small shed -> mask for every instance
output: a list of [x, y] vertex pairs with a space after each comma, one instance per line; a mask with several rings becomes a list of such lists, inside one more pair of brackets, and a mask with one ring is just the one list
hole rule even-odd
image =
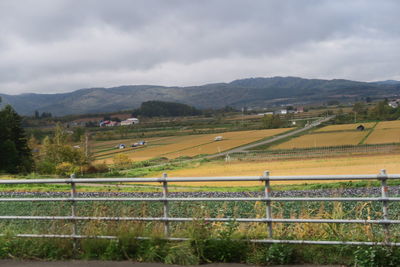
[[362, 125], [359, 125], [356, 129], [359, 131], [364, 131], [365, 129], [366, 128]]

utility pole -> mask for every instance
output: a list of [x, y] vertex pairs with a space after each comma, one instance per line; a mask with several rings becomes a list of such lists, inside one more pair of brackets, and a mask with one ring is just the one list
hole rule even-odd
[[87, 159], [89, 155], [89, 133], [86, 133], [85, 136], [85, 155]]

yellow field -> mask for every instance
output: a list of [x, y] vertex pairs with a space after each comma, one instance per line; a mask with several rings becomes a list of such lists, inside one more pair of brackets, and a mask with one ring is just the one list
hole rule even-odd
[[[389, 174], [400, 173], [400, 154], [394, 154], [392, 155], [386, 155], [350, 157], [345, 157], [325, 159], [292, 160], [282, 161], [260, 162], [243, 162], [227, 163], [215, 162], [203, 164], [193, 168], [171, 171], [167, 172], [169, 177], [195, 177], [226, 176], [261, 176], [265, 170], [268, 170], [272, 176], [277, 175], [317, 175], [330, 174], [334, 175], [345, 174], [378, 174], [381, 169], [386, 169]], [[212, 182], [201, 182], [197, 183], [179, 183], [179, 185], [204, 186], [244, 186], [261, 185], [261, 182], [229, 182], [229, 184]], [[303, 180], [298, 182], [279, 182], [279, 184], [286, 183], [286, 184], [305, 183]], [[162, 173], [155, 175], [158, 177]]]
[[[124, 139], [117, 140], [103, 141], [96, 141], [92, 142], [91, 147], [91, 151], [95, 153], [97, 153], [97, 152], [108, 148], [112, 148], [120, 144], [124, 144], [127, 146], [129, 146], [135, 143], [140, 141], [145, 140], [148, 142], [157, 142], [167, 138], [169, 137], [155, 137], [153, 138], [144, 138]], [[105, 153], [99, 153], [95, 155], [98, 156]]]
[[396, 129], [400, 129], [400, 120], [395, 120], [397, 121], [389, 121], [379, 122], [376, 128], [374, 129], [385, 129], [387, 128], [392, 129], [392, 128]]
[[[226, 150], [254, 142], [258, 140], [276, 135], [290, 130], [292, 128], [285, 128], [283, 129], [257, 130], [249, 131], [239, 131], [214, 134], [191, 135], [166, 137], [163, 138], [143, 139], [149, 142], [146, 147], [138, 149], [124, 149], [119, 153], [125, 153], [134, 161], [141, 161], [150, 159], [156, 157], [161, 157], [174, 158], [182, 156], [194, 156], [200, 154], [211, 154]], [[108, 163], [112, 163], [112, 157], [106, 158], [99, 158], [98, 161]], [[214, 141], [215, 136], [223, 136], [223, 141]], [[119, 143], [115, 141], [112, 143], [106, 143], [111, 147]], [[104, 152], [95, 156], [103, 155], [110, 152]], [[126, 141], [120, 141], [125, 144], [129, 144], [131, 143]], [[103, 143], [101, 146], [104, 149]]]
[[[244, 145], [261, 139], [282, 133], [289, 129], [274, 129], [270, 130], [245, 131], [239, 132], [229, 132], [218, 134], [224, 137], [223, 141], [213, 142], [196, 147], [192, 147], [189, 149], [184, 150], [168, 154], [167, 157], [171, 158], [175, 158], [181, 156], [193, 156], [201, 154], [212, 154], [227, 150], [236, 147]], [[213, 134], [212, 137], [216, 136], [216, 134]]]
[[375, 129], [367, 139], [364, 144], [373, 144], [392, 143], [399, 143], [400, 141], [400, 128], [396, 129], [395, 128], [391, 129]]
[[314, 132], [324, 132], [335, 131], [352, 130], [356, 130], [356, 129], [359, 125], [363, 125], [366, 128], [372, 128], [375, 123], [373, 122], [371, 123], [361, 123], [351, 124], [333, 125], [327, 126], [319, 129]]
[[325, 133], [309, 134], [298, 137], [272, 147], [271, 149], [286, 149], [301, 148], [324, 147], [330, 146], [351, 145], [357, 145], [367, 133], [367, 131], [360, 132], [343, 132]]

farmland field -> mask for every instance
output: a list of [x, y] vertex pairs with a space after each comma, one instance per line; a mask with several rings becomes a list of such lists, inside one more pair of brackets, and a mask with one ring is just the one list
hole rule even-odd
[[367, 134], [366, 130], [362, 132], [356, 131], [347, 132], [322, 133], [309, 134], [305, 135], [295, 138], [283, 143], [274, 146], [270, 149], [292, 149], [297, 148], [320, 147], [336, 146], [347, 145], [357, 145]]
[[400, 120], [395, 120], [397, 121], [389, 121], [379, 122], [376, 128], [377, 129], [400, 129]]
[[382, 128], [382, 127], [378, 129], [375, 129], [365, 142], [367, 144], [373, 144], [392, 143], [399, 143], [400, 141], [400, 128]]
[[322, 132], [337, 131], [352, 130], [356, 130], [356, 129], [359, 125], [363, 125], [366, 129], [370, 128], [374, 126], [375, 122], [370, 122], [372, 123], [362, 123], [348, 124], [332, 125], [326, 126], [315, 131], [316, 132]]
[[[282, 129], [261, 130], [228, 132], [216, 134], [191, 135], [181, 136], [161, 137], [150, 139], [144, 139], [149, 142], [145, 147], [138, 149], [132, 149], [128, 148], [121, 151], [115, 151], [118, 153], [125, 153], [134, 161], [142, 161], [157, 157], [166, 157], [170, 159], [176, 158], [182, 156], [195, 156], [201, 154], [211, 154], [247, 144], [285, 132], [292, 128], [284, 128]], [[96, 160], [108, 163], [112, 163], [112, 155], [110, 156], [106, 152], [95, 154]], [[96, 142], [95, 147], [97, 149], [111, 148], [120, 142], [116, 141], [108, 142]], [[223, 141], [214, 142], [214, 138], [219, 135], [223, 136]], [[125, 140], [124, 143], [128, 144], [138, 141], [135, 139], [133, 140]]]
[[[389, 155], [357, 156], [350, 156], [333, 158], [298, 160], [273, 161], [269, 162], [262, 161], [250, 162], [212, 162], [184, 169], [168, 171], [168, 177], [190, 177], [213, 176], [256, 176], [261, 175], [264, 171], [269, 170], [272, 175], [316, 175], [357, 174], [377, 174], [382, 169], [386, 169], [389, 174], [400, 173], [400, 154], [393, 154]], [[261, 182], [229, 182], [229, 186], [244, 186], [261, 185]], [[197, 186], [228, 186], [227, 184], [221, 183], [204, 182], [194, 184]], [[155, 175], [153, 174], [150, 176], [161, 176], [161, 172]], [[283, 184], [287, 182], [275, 182], [274, 184]], [[178, 183], [181, 185], [194, 185], [192, 184]], [[290, 184], [296, 183], [291, 181]], [[297, 183], [304, 183], [303, 181]]]

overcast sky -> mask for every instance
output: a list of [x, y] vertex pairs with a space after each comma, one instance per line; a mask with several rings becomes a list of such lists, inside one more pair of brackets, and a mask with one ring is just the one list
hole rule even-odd
[[128, 84], [195, 85], [216, 82], [228, 82], [235, 79], [250, 77], [297, 76], [308, 78], [341, 78], [365, 81], [393, 79], [400, 80], [400, 0], [371, 1], [343, 0], [212, 0], [161, 0], [157, 1], [107, 0], [0, 0], [0, 93], [16, 94], [29, 92], [46, 93], [56, 93], [91, 87], [109, 87]]

